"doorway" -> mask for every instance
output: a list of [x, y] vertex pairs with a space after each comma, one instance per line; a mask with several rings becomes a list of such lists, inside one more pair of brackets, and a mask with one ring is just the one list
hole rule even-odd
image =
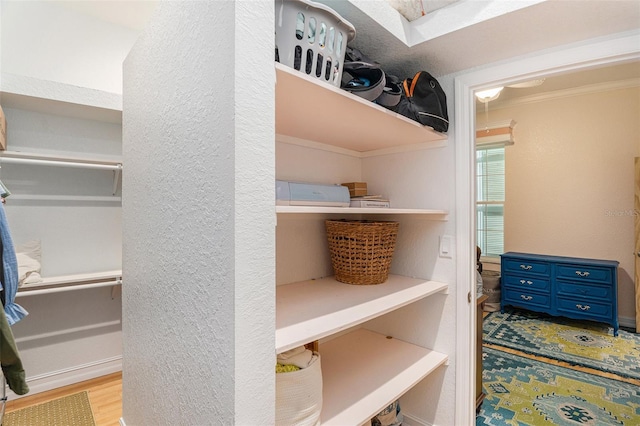
[[[470, 299], [467, 294], [475, 295], [475, 244], [469, 244], [476, 240], [475, 207], [475, 106], [474, 91], [576, 71], [640, 59], [640, 46], [637, 42], [637, 35], [624, 34], [604, 41], [595, 41], [587, 45], [575, 46], [521, 59], [505, 64], [496, 65], [458, 76], [455, 80], [456, 207], [456, 232], [458, 256], [457, 277], [461, 287], [468, 286], [465, 290], [460, 289], [457, 301], [458, 315], [457, 331], [459, 354], [472, 354], [476, 352], [475, 336], [470, 331], [474, 329], [476, 314], [475, 303], [469, 310]], [[466, 408], [465, 413], [457, 412], [461, 424], [473, 424], [475, 399], [473, 381], [467, 386], [457, 392], [457, 406]], [[459, 356], [457, 364], [457, 373], [464, 377], [474, 378], [476, 374], [473, 356]]]

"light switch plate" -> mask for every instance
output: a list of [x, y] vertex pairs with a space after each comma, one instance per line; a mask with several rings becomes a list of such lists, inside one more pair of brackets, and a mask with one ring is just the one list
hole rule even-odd
[[452, 258], [453, 251], [454, 247], [453, 238], [454, 237], [447, 235], [440, 237], [439, 256], [443, 258]]

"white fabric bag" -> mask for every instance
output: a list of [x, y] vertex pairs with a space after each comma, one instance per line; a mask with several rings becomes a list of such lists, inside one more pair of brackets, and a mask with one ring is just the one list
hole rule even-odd
[[320, 355], [314, 352], [313, 357], [308, 367], [292, 372], [276, 373], [276, 426], [315, 426], [320, 424], [320, 415], [322, 407], [322, 379]]

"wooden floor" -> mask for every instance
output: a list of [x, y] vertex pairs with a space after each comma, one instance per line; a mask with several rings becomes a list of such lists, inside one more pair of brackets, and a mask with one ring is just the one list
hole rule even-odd
[[122, 415], [122, 376], [120, 372], [56, 389], [8, 401], [6, 407], [7, 413], [15, 410], [38, 404], [83, 391], [88, 391], [91, 405], [96, 423], [96, 426], [119, 426], [119, 420]]

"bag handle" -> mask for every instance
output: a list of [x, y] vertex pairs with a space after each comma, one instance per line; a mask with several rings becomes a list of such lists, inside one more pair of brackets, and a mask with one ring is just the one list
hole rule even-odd
[[[407, 97], [413, 97], [413, 95], [419, 76], [420, 75], [422, 71], [418, 71], [414, 76], [413, 79], [405, 79], [403, 83], [404, 90]], [[409, 81], [410, 83], [410, 88], [409, 85]]]

